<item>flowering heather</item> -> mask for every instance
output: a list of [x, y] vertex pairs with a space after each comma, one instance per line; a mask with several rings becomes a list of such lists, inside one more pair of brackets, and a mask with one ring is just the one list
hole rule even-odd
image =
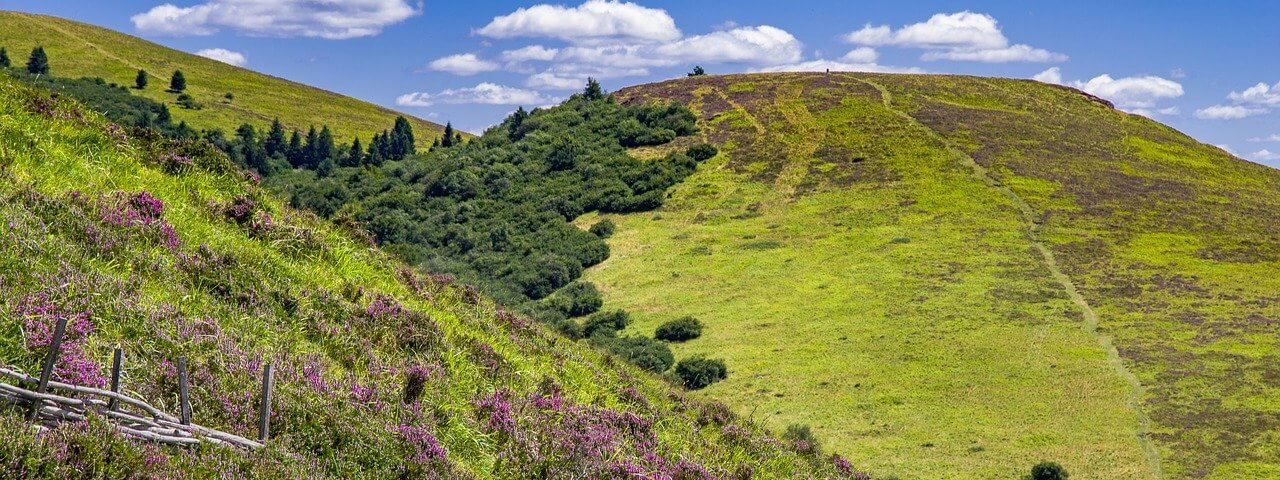
[[831, 460], [835, 469], [840, 475], [853, 480], [869, 480], [872, 478], [867, 473], [855, 470], [851, 463], [848, 460], [837, 454], [833, 454]]
[[411, 404], [417, 401], [422, 395], [428, 382], [432, 380], [437, 380], [443, 378], [443, 370], [441, 367], [434, 365], [415, 364], [407, 369], [405, 375], [405, 383], [403, 391], [403, 401], [407, 404]]
[[447, 456], [447, 449], [443, 447], [430, 430], [419, 426], [402, 424], [396, 427], [396, 432], [403, 441], [410, 445], [414, 453], [409, 459], [412, 463], [423, 464], [445, 460]]
[[87, 354], [84, 344], [94, 331], [92, 312], [86, 309], [84, 299], [77, 299], [63, 305], [53, 301], [47, 291], [24, 295], [14, 306], [12, 312], [23, 319], [23, 330], [26, 347], [43, 356], [51, 344], [56, 323], [61, 319], [67, 319], [67, 325], [59, 351], [59, 357], [54, 369], [54, 378], [70, 383], [98, 387], [104, 386], [106, 381], [101, 372], [101, 366]]
[[510, 391], [500, 390], [482, 397], [475, 402], [476, 411], [484, 421], [486, 428], [490, 431], [508, 434], [514, 433], [516, 423], [512, 408]]
[[252, 218], [257, 209], [257, 204], [254, 200], [242, 195], [237, 195], [226, 205], [222, 207], [223, 213], [228, 219], [238, 224], [243, 225], [249, 222]]

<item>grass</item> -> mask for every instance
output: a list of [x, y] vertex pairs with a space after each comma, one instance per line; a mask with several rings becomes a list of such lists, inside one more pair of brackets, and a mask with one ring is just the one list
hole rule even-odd
[[[692, 78], [623, 89], [622, 100], [683, 99], [700, 113], [703, 136], [723, 151], [680, 186], [659, 212], [617, 217], [611, 258], [585, 275], [605, 293], [605, 307], [634, 311], [634, 329], [647, 332], [665, 320], [693, 314], [707, 325], [702, 338], [674, 346], [678, 356], [703, 353], [727, 359], [731, 376], [701, 395], [728, 400], [738, 411], [776, 427], [805, 422], [829, 445], [868, 460], [871, 472], [911, 478], [1015, 478], [1040, 459], [1060, 462], [1075, 476], [1100, 479], [1261, 477], [1276, 469], [1275, 407], [1277, 346], [1275, 280], [1280, 173], [1237, 159], [1148, 120], [1118, 112], [1075, 92], [1034, 82], [947, 76], [843, 74], [779, 74]], [[1098, 318], [1096, 330], [1070, 295], [1072, 289]], [[1040, 246], [1058, 260], [1050, 266]]]
[[[109, 82], [132, 87], [137, 70], [146, 70], [150, 76], [148, 88], [134, 93], [168, 104], [175, 121], [186, 121], [195, 128], [221, 128], [229, 136], [243, 123], [252, 123], [261, 130], [277, 116], [286, 127], [306, 132], [310, 125], [328, 123], [340, 143], [358, 135], [366, 145], [373, 134], [391, 128], [396, 116], [405, 115], [414, 127], [419, 147], [428, 148], [443, 126], [345, 96], [179, 51], [104, 28], [54, 17], [0, 10], [0, 46], [6, 47], [16, 68], [24, 65], [28, 53], [37, 45], [44, 46], [49, 56], [52, 74], [65, 77], [102, 77]], [[166, 92], [171, 74], [180, 68], [187, 78], [187, 92], [205, 107], [198, 111], [176, 106], [177, 93]], [[228, 102], [223, 97], [231, 92], [235, 98]]]
[[[183, 146], [123, 132], [65, 99], [54, 99], [0, 77], [0, 333], [0, 362], [34, 373], [44, 348], [30, 332], [61, 314], [81, 318], [94, 328], [67, 341], [83, 365], [55, 376], [79, 383], [96, 384], [113, 346], [126, 350], [125, 390], [173, 412], [177, 406], [173, 362], [180, 354], [191, 359], [194, 419], [199, 423], [243, 435], [254, 435], [252, 403], [262, 362], [277, 365], [271, 439], [266, 450], [248, 454], [221, 448], [163, 448], [122, 439], [99, 421], [65, 425], [38, 437], [28, 430], [19, 410], [0, 407], [0, 423], [10, 434], [0, 441], [0, 468], [26, 478], [117, 478], [122, 476], [213, 478], [511, 478], [537, 472], [554, 479], [584, 472], [596, 478], [632, 468], [703, 478], [701, 471], [724, 477], [748, 466], [763, 477], [843, 478], [832, 458], [799, 454], [749, 422], [720, 413], [714, 405], [688, 399], [657, 378], [528, 323], [445, 278], [416, 273], [339, 228], [290, 209], [246, 181], [219, 156], [198, 156], [193, 167], [165, 162]], [[427, 379], [417, 401], [403, 401], [407, 372], [418, 372]], [[249, 201], [252, 220], [239, 224], [226, 206]], [[164, 207], [158, 211], [139, 214], [138, 202], [155, 197]]]

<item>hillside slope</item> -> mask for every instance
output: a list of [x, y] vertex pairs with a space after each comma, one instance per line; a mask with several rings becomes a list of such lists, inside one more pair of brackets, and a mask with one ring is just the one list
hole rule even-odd
[[680, 186], [657, 214], [618, 216], [611, 258], [585, 275], [605, 292], [606, 306], [637, 311], [635, 329], [645, 331], [670, 318], [693, 314], [707, 324], [707, 334], [676, 349], [678, 354], [707, 353], [724, 357], [734, 367], [729, 379], [705, 391], [775, 426], [807, 422], [833, 445], [869, 462], [873, 473], [896, 473], [905, 478], [1016, 478], [1024, 463], [1053, 459], [1081, 478], [1256, 478], [1280, 476], [1276, 318], [1280, 319], [1276, 272], [1280, 263], [1280, 172], [1245, 162], [1142, 117], [1125, 114], [1076, 91], [1029, 81], [947, 76], [852, 74], [769, 74], [698, 77], [628, 88], [614, 94], [623, 101], [685, 100], [699, 113], [702, 135], [723, 151]]
[[99, 418], [85, 424], [68, 423], [37, 437], [16, 408], [0, 408], [0, 469], [23, 478], [408, 478], [606, 478], [642, 474], [705, 478], [754, 473], [763, 478], [845, 478], [853, 474], [834, 458], [800, 454], [717, 406], [688, 399], [653, 376], [560, 338], [443, 277], [417, 274], [350, 234], [308, 215], [293, 211], [241, 178], [226, 159], [202, 144], [173, 142], [111, 125], [68, 101], [0, 80], [0, 362], [33, 373], [48, 346], [48, 327], [61, 317], [72, 324], [55, 379], [99, 387], [113, 346], [125, 349], [124, 391], [173, 412], [177, 410], [176, 358], [190, 358], [193, 417], [197, 423], [243, 435], [255, 434], [253, 406], [261, 365], [272, 361], [277, 369], [270, 440], [265, 450], [251, 454], [222, 448], [163, 448], [114, 436]]
[[[145, 69], [151, 77], [148, 88], [134, 93], [168, 104], [176, 121], [186, 121], [195, 128], [222, 128], [229, 136], [240, 124], [250, 123], [261, 129], [277, 116], [286, 127], [306, 132], [310, 125], [329, 124], [339, 141], [348, 141], [357, 134], [366, 144], [373, 134], [389, 128], [400, 113], [349, 97], [168, 48], [142, 39], [96, 26], [55, 17], [0, 10], [0, 45], [7, 48], [16, 66], [22, 65], [33, 47], [43, 45], [49, 55], [52, 74], [63, 77], [101, 77], [112, 83], [133, 86], [136, 70]], [[190, 110], [174, 106], [176, 94], [166, 92], [173, 70], [182, 70], [187, 80], [187, 92], [205, 107], [199, 110]], [[418, 145], [427, 148], [443, 129], [442, 125], [405, 115], [418, 133]], [[235, 98], [228, 103], [222, 96], [231, 92]]]

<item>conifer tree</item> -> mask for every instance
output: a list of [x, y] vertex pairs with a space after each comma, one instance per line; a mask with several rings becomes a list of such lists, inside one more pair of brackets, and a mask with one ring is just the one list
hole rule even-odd
[[463, 143], [463, 138], [460, 132], [456, 133], [455, 134], [453, 144], [455, 146], [461, 146]]
[[593, 78], [589, 77], [583, 93], [584, 98], [588, 100], [598, 100], [604, 98], [604, 93], [599, 82]]
[[520, 130], [528, 114], [521, 105], [511, 116], [508, 128], [508, 138], [514, 141], [518, 140], [522, 136]]
[[162, 104], [160, 106], [160, 110], [157, 115], [156, 122], [161, 127], [165, 126], [171, 123], [172, 119], [171, 114], [166, 105]]
[[301, 158], [301, 166], [304, 168], [313, 168], [321, 161], [318, 155], [319, 143], [319, 138], [318, 133], [313, 124], [306, 135], [305, 144]]
[[0, 47], [0, 67], [7, 68], [11, 67], [11, 60], [8, 54], [6, 49], [4, 47]]
[[454, 137], [454, 129], [451, 124], [451, 122], [447, 122], [440, 141], [440, 146], [444, 148], [448, 148], [454, 145], [453, 139]]
[[385, 160], [382, 154], [382, 146], [381, 148], [382, 139], [381, 134], [375, 134], [371, 139], [368, 149], [367, 163], [374, 165], [380, 165]]
[[185, 90], [186, 86], [186, 82], [185, 77], [181, 70], [175, 70], [171, 77], [170, 86], [170, 91], [177, 92], [181, 92]]
[[245, 165], [250, 167], [260, 172], [265, 172], [267, 168], [266, 156], [259, 145], [256, 136], [256, 132], [252, 125], [245, 123], [238, 128], [236, 133], [239, 144], [240, 156]]
[[301, 136], [298, 130], [293, 130], [289, 142], [286, 153], [286, 157], [292, 167], [298, 168], [303, 164], [304, 149]]
[[392, 130], [393, 156], [396, 158], [402, 158], [415, 152], [415, 140], [411, 125], [405, 117], [399, 115]]
[[145, 89], [148, 83], [148, 77], [147, 73], [143, 70], [139, 69], [135, 77], [135, 88], [139, 90]]
[[357, 136], [351, 145], [345, 162], [342, 166], [349, 167], [353, 167], [360, 166], [363, 162], [364, 151], [360, 140]]
[[268, 157], [273, 157], [279, 154], [284, 154], [287, 147], [284, 129], [278, 118], [274, 118], [269, 131], [263, 142], [264, 151]]
[[36, 46], [33, 50], [26, 65], [27, 73], [34, 74], [48, 74], [50, 70], [48, 58], [42, 46]]
[[333, 158], [335, 151], [335, 143], [331, 132], [328, 126], [324, 125], [318, 136], [318, 146], [317, 144], [315, 163], [317, 166], [324, 161]]
[[706, 74], [704, 69], [700, 66], [695, 66], [691, 73], [688, 74], [689, 77], [702, 76]]

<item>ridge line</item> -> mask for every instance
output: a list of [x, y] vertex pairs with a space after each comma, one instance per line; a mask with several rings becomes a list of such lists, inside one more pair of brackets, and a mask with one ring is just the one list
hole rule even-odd
[[1041, 224], [1031, 206], [1018, 194], [992, 177], [988, 169], [980, 164], [969, 155], [957, 149], [938, 132], [920, 122], [909, 114], [892, 106], [892, 94], [882, 85], [867, 79], [856, 78], [856, 80], [873, 87], [880, 93], [882, 102], [887, 109], [924, 129], [973, 171], [973, 175], [1012, 201], [1026, 222], [1025, 228], [1028, 239], [1041, 255], [1043, 263], [1053, 277], [1066, 291], [1069, 297], [1081, 311], [1084, 329], [1105, 352], [1108, 363], [1129, 387], [1126, 402], [1136, 415], [1138, 422], [1136, 436], [1155, 479], [1160, 480], [1164, 479], [1159, 451], [1151, 441], [1151, 420], [1142, 407], [1141, 401], [1145, 388], [1133, 372], [1128, 369], [1113, 342], [1111, 337], [1099, 331], [1099, 319], [1096, 312], [1080, 292], [1073, 280], [1063, 272], [1053, 253], [1039, 236]]

